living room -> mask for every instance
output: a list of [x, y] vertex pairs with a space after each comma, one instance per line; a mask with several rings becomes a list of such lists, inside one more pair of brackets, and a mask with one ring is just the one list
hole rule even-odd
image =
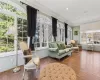
[[99, 80], [100, 78], [100, 68], [99, 70], [100, 64], [100, 48], [100, 13], [99, 9], [100, 1], [98, 0], [92, 0], [94, 1], [88, 0], [66, 0], [14, 0], [0, 0], [0, 80], [53, 80]]

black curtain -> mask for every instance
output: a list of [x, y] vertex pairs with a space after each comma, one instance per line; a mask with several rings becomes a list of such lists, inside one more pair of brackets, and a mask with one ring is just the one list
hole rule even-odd
[[67, 46], [67, 36], [68, 38], [67, 34], [68, 28], [68, 24], [65, 23], [65, 43]]
[[33, 43], [34, 39], [33, 41], [36, 31], [36, 25], [37, 13], [37, 9], [34, 8], [30, 6], [27, 6], [27, 14], [28, 28], [28, 35], [30, 38], [30, 45], [29, 45], [31, 50], [34, 50], [34, 41]]
[[54, 39], [54, 41], [56, 41], [57, 31], [57, 19], [53, 17], [52, 18], [52, 32]]

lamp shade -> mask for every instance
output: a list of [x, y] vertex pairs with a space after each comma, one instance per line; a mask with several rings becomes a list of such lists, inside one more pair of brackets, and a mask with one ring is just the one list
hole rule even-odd
[[9, 27], [6, 33], [6, 35], [12, 35], [10, 34], [16, 35], [17, 34], [17, 30], [14, 26], [10, 26], [12, 27]]
[[69, 41], [73, 44], [75, 44], [75, 40], [73, 40]]

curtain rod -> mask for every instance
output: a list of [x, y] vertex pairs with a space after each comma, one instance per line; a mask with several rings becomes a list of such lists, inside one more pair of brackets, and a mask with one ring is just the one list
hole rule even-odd
[[[20, 3], [26, 5], [26, 6], [30, 6], [30, 5], [26, 4], [26, 3], [24, 3], [24, 2], [20, 1]], [[37, 9], [37, 11], [40, 11]], [[31, 6], [32, 7], [32, 6]], [[36, 8], [35, 8], [36, 9]]]
[[29, 5], [21, 1], [19, 2], [25, 5]]

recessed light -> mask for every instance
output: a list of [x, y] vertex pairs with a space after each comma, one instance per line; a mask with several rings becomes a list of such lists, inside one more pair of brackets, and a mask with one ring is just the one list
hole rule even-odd
[[65, 9], [68, 10], [68, 8]]

